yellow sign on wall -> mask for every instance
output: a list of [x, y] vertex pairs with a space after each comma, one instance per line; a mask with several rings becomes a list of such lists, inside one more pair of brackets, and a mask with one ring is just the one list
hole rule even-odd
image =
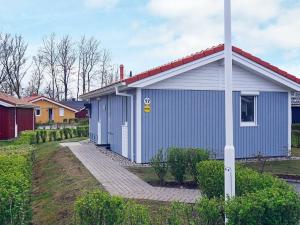
[[147, 113], [151, 112], [151, 106], [149, 105], [144, 105], [144, 112]]
[[151, 102], [150, 98], [145, 98], [144, 101], [144, 112], [146, 113], [150, 113], [151, 111]]

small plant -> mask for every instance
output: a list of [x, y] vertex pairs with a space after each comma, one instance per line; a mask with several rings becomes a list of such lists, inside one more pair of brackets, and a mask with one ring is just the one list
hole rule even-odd
[[63, 130], [61, 129], [59, 130], [60, 138], [62, 141], [63, 139]]
[[125, 206], [124, 211], [124, 215], [123, 222], [120, 224], [125, 225], [149, 225], [151, 224], [150, 219], [149, 209], [144, 206], [140, 204], [138, 204], [132, 201], [128, 201]]
[[197, 224], [214, 225], [220, 225], [224, 224], [224, 217], [225, 219], [224, 210], [224, 199], [210, 198], [212, 199], [207, 198], [205, 196], [198, 200], [195, 206], [195, 210], [198, 219]]
[[38, 144], [40, 141], [40, 132], [38, 131], [36, 131], [36, 143]]
[[159, 179], [161, 184], [164, 183], [164, 179], [168, 171], [168, 164], [166, 162], [166, 158], [163, 150], [161, 149], [151, 158], [150, 163], [150, 164], [154, 170]]
[[49, 133], [45, 130], [42, 130], [40, 131], [42, 142], [45, 143], [47, 139], [47, 134]]
[[68, 132], [67, 128], [63, 128], [63, 130], [64, 138], [66, 139], [70, 138], [68, 136]]
[[197, 181], [197, 164], [201, 162], [209, 159], [209, 152], [205, 150], [196, 148], [189, 148], [191, 149], [187, 149], [186, 155], [187, 153], [187, 159], [188, 169], [190, 173], [193, 177], [194, 181]]
[[175, 177], [175, 180], [181, 184], [183, 183], [185, 174], [186, 173], [187, 163], [187, 157], [186, 150], [181, 148], [169, 148], [168, 150], [168, 154], [167, 159], [168, 165], [170, 169], [171, 174]]
[[100, 224], [98, 225], [106, 224], [121, 224], [124, 214], [125, 203], [123, 199], [119, 197], [111, 196], [107, 193], [102, 191], [97, 190], [87, 194], [76, 200], [75, 205], [75, 224], [82, 225]]
[[168, 213], [166, 224], [171, 225], [181, 225], [185, 224], [187, 225], [191, 225], [196, 224], [192, 215], [193, 209], [191, 205], [186, 204], [177, 202], [173, 202], [169, 208]]

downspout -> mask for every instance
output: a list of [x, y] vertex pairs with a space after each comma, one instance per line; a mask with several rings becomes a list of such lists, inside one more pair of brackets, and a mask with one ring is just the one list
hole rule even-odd
[[130, 99], [131, 108], [130, 106], [131, 113], [130, 115], [131, 119], [131, 123], [130, 124], [131, 128], [130, 132], [131, 138], [130, 137], [131, 146], [131, 150], [130, 148], [131, 154], [131, 160], [133, 163], [134, 159], [133, 154], [134, 150], [133, 152], [134, 147], [133, 149], [134, 143], [133, 139], [134, 131], [134, 119], [133, 115], [134, 111], [134, 106], [133, 101], [134, 96], [131, 94], [120, 93], [117, 85], [115, 88], [115, 94], [118, 96], [122, 96], [129, 97]]

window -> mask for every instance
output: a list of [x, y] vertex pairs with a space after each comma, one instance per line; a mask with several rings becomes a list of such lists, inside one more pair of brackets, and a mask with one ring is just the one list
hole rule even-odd
[[41, 113], [40, 108], [36, 108], [35, 110], [35, 114], [36, 116], [40, 116]]
[[256, 126], [257, 124], [257, 108], [256, 104], [257, 100], [257, 96], [253, 96], [247, 95], [243, 96], [242, 94], [241, 99], [241, 126]]
[[59, 108], [59, 116], [62, 116], [60, 117], [64, 116], [64, 108]]

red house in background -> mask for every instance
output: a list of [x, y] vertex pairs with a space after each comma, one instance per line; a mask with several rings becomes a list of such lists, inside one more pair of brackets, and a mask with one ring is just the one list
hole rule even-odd
[[29, 130], [34, 130], [35, 119], [34, 116], [34, 105], [25, 101], [6, 94], [0, 92], [0, 140], [4, 140], [11, 139], [17, 137], [18, 133], [22, 131]]

